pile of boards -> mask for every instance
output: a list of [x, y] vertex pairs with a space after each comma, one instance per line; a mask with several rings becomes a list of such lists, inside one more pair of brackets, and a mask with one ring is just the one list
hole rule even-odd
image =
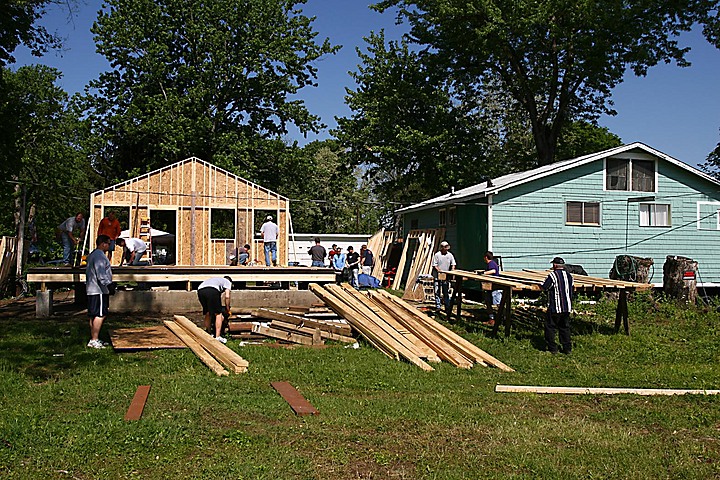
[[[406, 277], [404, 299], [415, 300], [422, 300], [424, 296], [422, 289], [417, 282], [419, 276], [431, 274], [432, 268], [431, 266], [434, 253], [438, 251], [441, 241], [444, 240], [445, 229], [441, 228], [437, 229], [411, 230], [408, 234], [392, 287], [394, 289], [401, 289], [403, 277]], [[409, 269], [406, 274], [406, 267], [409, 260]]]
[[402, 358], [426, 371], [435, 370], [428, 362], [438, 363], [443, 360], [461, 368], [469, 369], [475, 364], [488, 365], [510, 372], [515, 371], [467, 340], [442, 325], [402, 300], [382, 290], [371, 290], [364, 293], [356, 290], [348, 284], [320, 286], [312, 283], [309, 288], [334, 311], [341, 316], [369, 342], [389, 357], [398, 360]]
[[232, 320], [229, 324], [229, 331], [232, 336], [248, 340], [274, 339], [281, 342], [305, 345], [322, 345], [327, 340], [331, 340], [346, 343], [353, 343], [357, 340], [351, 336], [352, 332], [351, 327], [343, 320], [324, 320], [304, 315], [322, 315], [330, 310], [325, 307], [289, 307], [285, 310], [277, 309], [261, 308], [249, 310], [242, 318], [243, 321]]
[[245, 360], [234, 351], [225, 345], [221, 343], [197, 326], [186, 317], [179, 315], [174, 315], [174, 321], [164, 321], [165, 325], [184, 343], [214, 372], [219, 376], [226, 376], [229, 374], [228, 370], [234, 373], [245, 373], [250, 363]]

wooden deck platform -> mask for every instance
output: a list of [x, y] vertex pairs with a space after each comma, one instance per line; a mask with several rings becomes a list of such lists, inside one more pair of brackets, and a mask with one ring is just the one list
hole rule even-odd
[[[234, 282], [335, 282], [335, 274], [332, 269], [316, 267], [251, 267], [223, 266], [201, 266], [189, 267], [167, 266], [125, 266], [112, 268], [114, 282], [141, 282], [165, 284], [173, 282], [184, 282], [190, 287], [192, 283], [198, 283], [212, 277], [230, 276]], [[85, 283], [85, 267], [39, 267], [28, 270], [27, 281], [41, 283], [41, 290], [45, 290], [48, 283], [57, 284]]]

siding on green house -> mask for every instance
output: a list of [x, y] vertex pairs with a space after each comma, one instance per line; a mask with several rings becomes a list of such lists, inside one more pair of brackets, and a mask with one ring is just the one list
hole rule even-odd
[[[451, 249], [459, 268], [470, 270], [484, 268], [483, 256], [487, 248], [487, 207], [483, 205], [457, 205], [456, 210], [456, 225], [445, 225], [445, 234], [442, 240], [446, 241], [451, 244]], [[448, 205], [443, 207], [411, 212], [404, 215], [403, 220], [404, 230], [403, 234], [406, 238], [415, 219], [417, 221], [417, 229], [439, 228], [440, 208], [448, 209], [453, 205]]]
[[[492, 250], [502, 256], [504, 270], [546, 269], [554, 255], [560, 255], [569, 263], [582, 265], [591, 276], [607, 277], [616, 256], [625, 253], [641, 257], [652, 257], [655, 263], [653, 283], [662, 283], [662, 269], [666, 255], [680, 255], [692, 258], [699, 262], [700, 282], [720, 283], [720, 259], [715, 253], [720, 237], [717, 218], [720, 198], [717, 185], [663, 160], [658, 160], [656, 193], [603, 190], [605, 179], [603, 159], [592, 162], [499, 192], [492, 200]], [[640, 227], [639, 222], [639, 203], [628, 203], [627, 198], [652, 195], [656, 196], [654, 203], [671, 205], [671, 227]], [[565, 224], [565, 210], [567, 201], [600, 202], [601, 226], [574, 226]], [[698, 214], [708, 216], [698, 229]]]

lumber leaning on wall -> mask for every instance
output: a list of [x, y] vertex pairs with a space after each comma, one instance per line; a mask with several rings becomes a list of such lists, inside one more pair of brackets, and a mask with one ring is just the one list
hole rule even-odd
[[502, 393], [526, 393], [549, 394], [587, 394], [598, 395], [631, 394], [649, 396], [659, 395], [662, 396], [685, 395], [689, 394], [702, 395], [716, 395], [720, 394], [720, 390], [709, 390], [663, 389], [622, 388], [571, 387], [526, 386], [517, 385], [496, 385], [495, 392]]

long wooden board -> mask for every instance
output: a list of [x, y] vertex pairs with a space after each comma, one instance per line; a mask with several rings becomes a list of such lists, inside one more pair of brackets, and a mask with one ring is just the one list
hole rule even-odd
[[285, 341], [305, 345], [313, 345], [315, 344], [312, 337], [307, 335], [297, 334], [288, 331], [257, 325], [253, 326], [253, 333], [264, 335], [264, 336], [274, 338]]
[[291, 385], [287, 382], [281, 381], [283, 382], [272, 382], [271, 385], [287, 402], [295, 413], [300, 416], [307, 415], [318, 415], [320, 412]]
[[247, 371], [249, 363], [228, 347], [218, 341], [206, 332], [199, 328], [195, 324], [185, 317], [180, 315], [175, 315], [174, 320], [178, 324], [194, 337], [199, 344], [226, 367], [235, 373], [243, 373]]
[[164, 321], [165, 325], [183, 341], [203, 363], [205, 363], [217, 376], [225, 376], [230, 375], [228, 371], [211, 355], [184, 329], [179, 325], [172, 321]]
[[256, 317], [272, 320], [277, 320], [301, 326], [312, 328], [318, 328], [321, 330], [341, 335], [349, 336], [351, 333], [351, 329], [349, 325], [345, 324], [333, 324], [289, 314], [266, 308], [260, 308], [252, 311], [252, 315]]
[[130, 421], [140, 420], [151, 388], [151, 385], [142, 385], [137, 387], [136, 391], [126, 414], [123, 420]]
[[625, 394], [632, 394], [646, 396], [651, 396], [658, 395], [663, 396], [686, 395], [716, 395], [720, 394], [720, 390], [682, 389], [654, 389], [632, 388], [609, 388], [587, 387], [563, 387], [541, 386], [503, 385], [496, 385], [495, 392], [504, 393], [526, 393], [549, 394], [583, 394], [602, 395]]

